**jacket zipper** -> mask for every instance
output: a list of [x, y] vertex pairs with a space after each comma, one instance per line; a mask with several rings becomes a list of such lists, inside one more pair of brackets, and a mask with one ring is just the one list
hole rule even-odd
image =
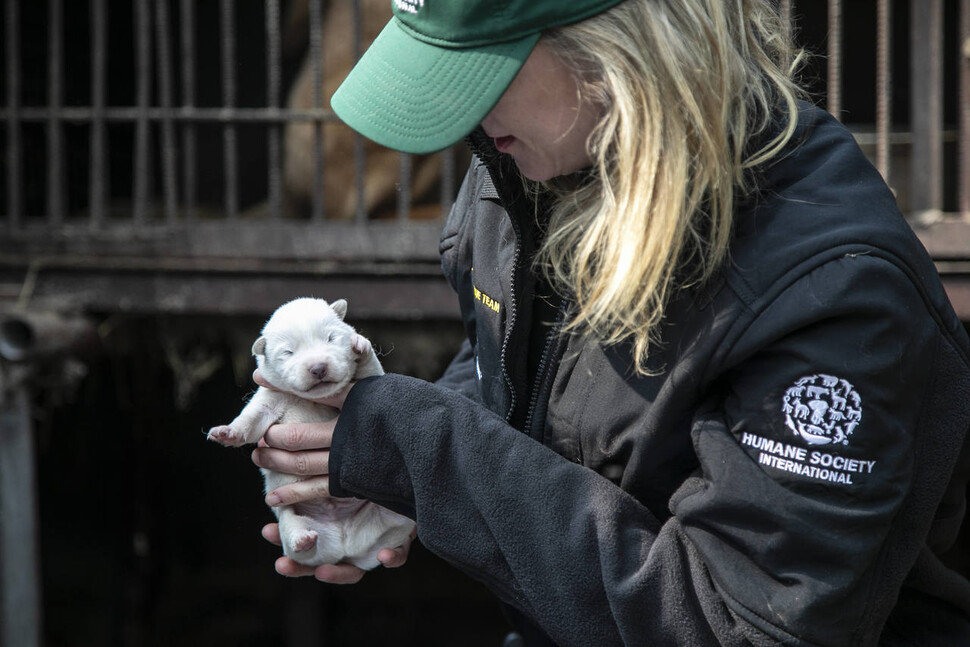
[[[474, 131], [467, 138], [468, 143], [473, 152], [479, 156], [492, 178], [493, 183], [503, 202], [515, 235], [515, 249], [511, 270], [509, 303], [507, 308], [508, 318], [500, 356], [501, 370], [510, 394], [510, 403], [505, 417], [506, 421], [511, 423], [517, 406], [516, 390], [509, 371], [507, 359], [509, 344], [513, 334], [517, 320], [517, 310], [518, 278], [520, 270], [523, 241], [521, 228], [517, 217], [510, 210], [511, 201], [505, 196], [506, 183], [497, 180], [498, 173], [491, 161], [494, 156], [490, 151], [487, 141], [480, 132]], [[567, 299], [563, 296], [554, 324], [546, 337], [530, 396], [529, 404], [523, 422], [522, 431], [542, 442], [541, 434], [531, 428], [537, 424], [534, 420], [540, 397], [548, 384], [546, 375], [552, 354], [560, 340], [559, 331], [564, 321], [567, 308]]]
[[[544, 418], [538, 422], [534, 419], [540, 396], [544, 391], [548, 381], [546, 375], [553, 351], [560, 342], [560, 330], [565, 319], [566, 305], [566, 299], [562, 298], [558, 309], [556, 318], [550, 330], [547, 334], [540, 360], [537, 368], [524, 428], [531, 436], [542, 443], [542, 430], [537, 427], [544, 422]], [[554, 373], [551, 379], [555, 379]]]
[[491, 177], [493, 183], [503, 202], [515, 235], [515, 251], [513, 257], [510, 280], [510, 295], [507, 310], [508, 315], [506, 329], [500, 354], [500, 363], [503, 377], [508, 388], [510, 397], [509, 405], [505, 417], [506, 422], [511, 422], [517, 405], [516, 391], [508, 369], [507, 357], [509, 345], [517, 318], [517, 278], [519, 271], [522, 243], [522, 235], [518, 220], [508, 211], [510, 202], [504, 195], [506, 187], [503, 182], [496, 181], [498, 174], [491, 162], [494, 155], [490, 154], [486, 144], [482, 143], [483, 134], [478, 131], [473, 131], [467, 138], [468, 143], [473, 152], [481, 159]]

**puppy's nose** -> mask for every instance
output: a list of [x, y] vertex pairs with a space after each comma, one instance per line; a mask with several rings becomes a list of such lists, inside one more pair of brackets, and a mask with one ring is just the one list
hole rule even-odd
[[308, 369], [311, 374], [316, 378], [321, 380], [325, 378], [327, 374], [328, 370], [328, 365], [325, 363], [319, 363], [312, 366]]

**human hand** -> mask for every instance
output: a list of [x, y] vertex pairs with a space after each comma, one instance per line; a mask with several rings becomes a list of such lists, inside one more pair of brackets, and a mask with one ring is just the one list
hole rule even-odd
[[[367, 572], [350, 564], [328, 564], [315, 567], [303, 565], [285, 556], [277, 559], [275, 565], [276, 570], [279, 574], [289, 577], [312, 576], [317, 580], [333, 584], [351, 584], [359, 582]], [[406, 561], [408, 557], [410, 546], [416, 535], [416, 528], [403, 546], [382, 549], [377, 556], [382, 565], [387, 568], [396, 568], [402, 566]], [[266, 524], [262, 530], [262, 536], [267, 540], [276, 545], [281, 545], [278, 523]]]
[[[329, 496], [329, 451], [336, 422], [336, 418], [327, 422], [278, 424], [272, 425], [258, 443], [252, 454], [252, 460], [259, 467], [297, 476], [303, 479], [267, 493], [266, 503], [271, 506], [289, 505]], [[348, 388], [327, 398], [322, 398], [314, 401], [339, 409], [345, 400]], [[254, 381], [261, 387], [272, 388], [257, 369], [253, 375]]]

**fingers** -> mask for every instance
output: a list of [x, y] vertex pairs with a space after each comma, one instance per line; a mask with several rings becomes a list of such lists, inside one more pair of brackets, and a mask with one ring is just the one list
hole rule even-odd
[[[275, 563], [275, 570], [281, 575], [288, 577], [295, 577], [312, 576], [320, 581], [333, 584], [351, 584], [359, 582], [367, 572], [349, 564], [331, 564], [314, 567], [303, 565], [285, 556], [277, 559]], [[402, 566], [407, 560], [411, 542], [416, 535], [413, 531], [410, 539], [402, 546], [391, 549], [382, 549], [378, 554], [378, 559], [385, 568], [396, 568]], [[280, 545], [279, 524], [271, 523], [264, 526], [262, 530], [262, 536], [273, 544]]]
[[289, 505], [330, 496], [329, 487], [329, 478], [325, 476], [316, 476], [294, 483], [282, 486], [268, 493], [265, 499], [267, 505], [274, 507], [284, 505]]
[[304, 451], [292, 452], [264, 447], [257, 447], [252, 453], [251, 457], [253, 462], [260, 467], [283, 473], [302, 477], [307, 476], [325, 475], [329, 473], [329, 451]]
[[392, 549], [383, 549], [378, 553], [377, 558], [385, 568], [397, 568], [405, 564], [407, 560], [409, 548], [404, 546]]
[[271, 447], [291, 451], [326, 449], [331, 445], [335, 424], [334, 420], [329, 422], [277, 424], [270, 426], [264, 437], [266, 444]]
[[314, 572], [314, 576], [317, 580], [333, 584], [353, 584], [359, 582], [367, 572], [350, 564], [336, 564], [332, 565], [328, 564], [317, 567]]
[[263, 526], [261, 533], [264, 539], [278, 546], [282, 545], [279, 529], [279, 525], [276, 523], [271, 523]]
[[379, 551], [377, 557], [384, 567], [389, 568], [396, 568], [402, 566], [407, 560], [411, 544], [416, 537], [417, 531], [416, 526], [410, 534], [410, 536], [403, 545], [395, 548], [386, 548]]
[[253, 381], [259, 386], [272, 389], [274, 388], [269, 382], [264, 379], [259, 369], [258, 368], [254, 370], [252, 377]]
[[277, 559], [275, 563], [275, 570], [281, 575], [288, 577], [298, 577], [314, 575], [314, 567], [303, 565], [285, 556]]
[[323, 404], [339, 410], [343, 408], [347, 395], [354, 384], [353, 381], [341, 390], [329, 396], [318, 398], [309, 398], [310, 401], [320, 404]]

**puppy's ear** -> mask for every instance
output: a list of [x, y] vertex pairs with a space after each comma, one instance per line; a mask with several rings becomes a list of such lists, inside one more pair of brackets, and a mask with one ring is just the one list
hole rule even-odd
[[261, 355], [265, 354], [266, 341], [266, 337], [260, 336], [254, 343], [252, 347], [252, 355]]
[[340, 299], [330, 304], [330, 306], [342, 321], [345, 317], [347, 312], [347, 307], [348, 305], [346, 299]]

